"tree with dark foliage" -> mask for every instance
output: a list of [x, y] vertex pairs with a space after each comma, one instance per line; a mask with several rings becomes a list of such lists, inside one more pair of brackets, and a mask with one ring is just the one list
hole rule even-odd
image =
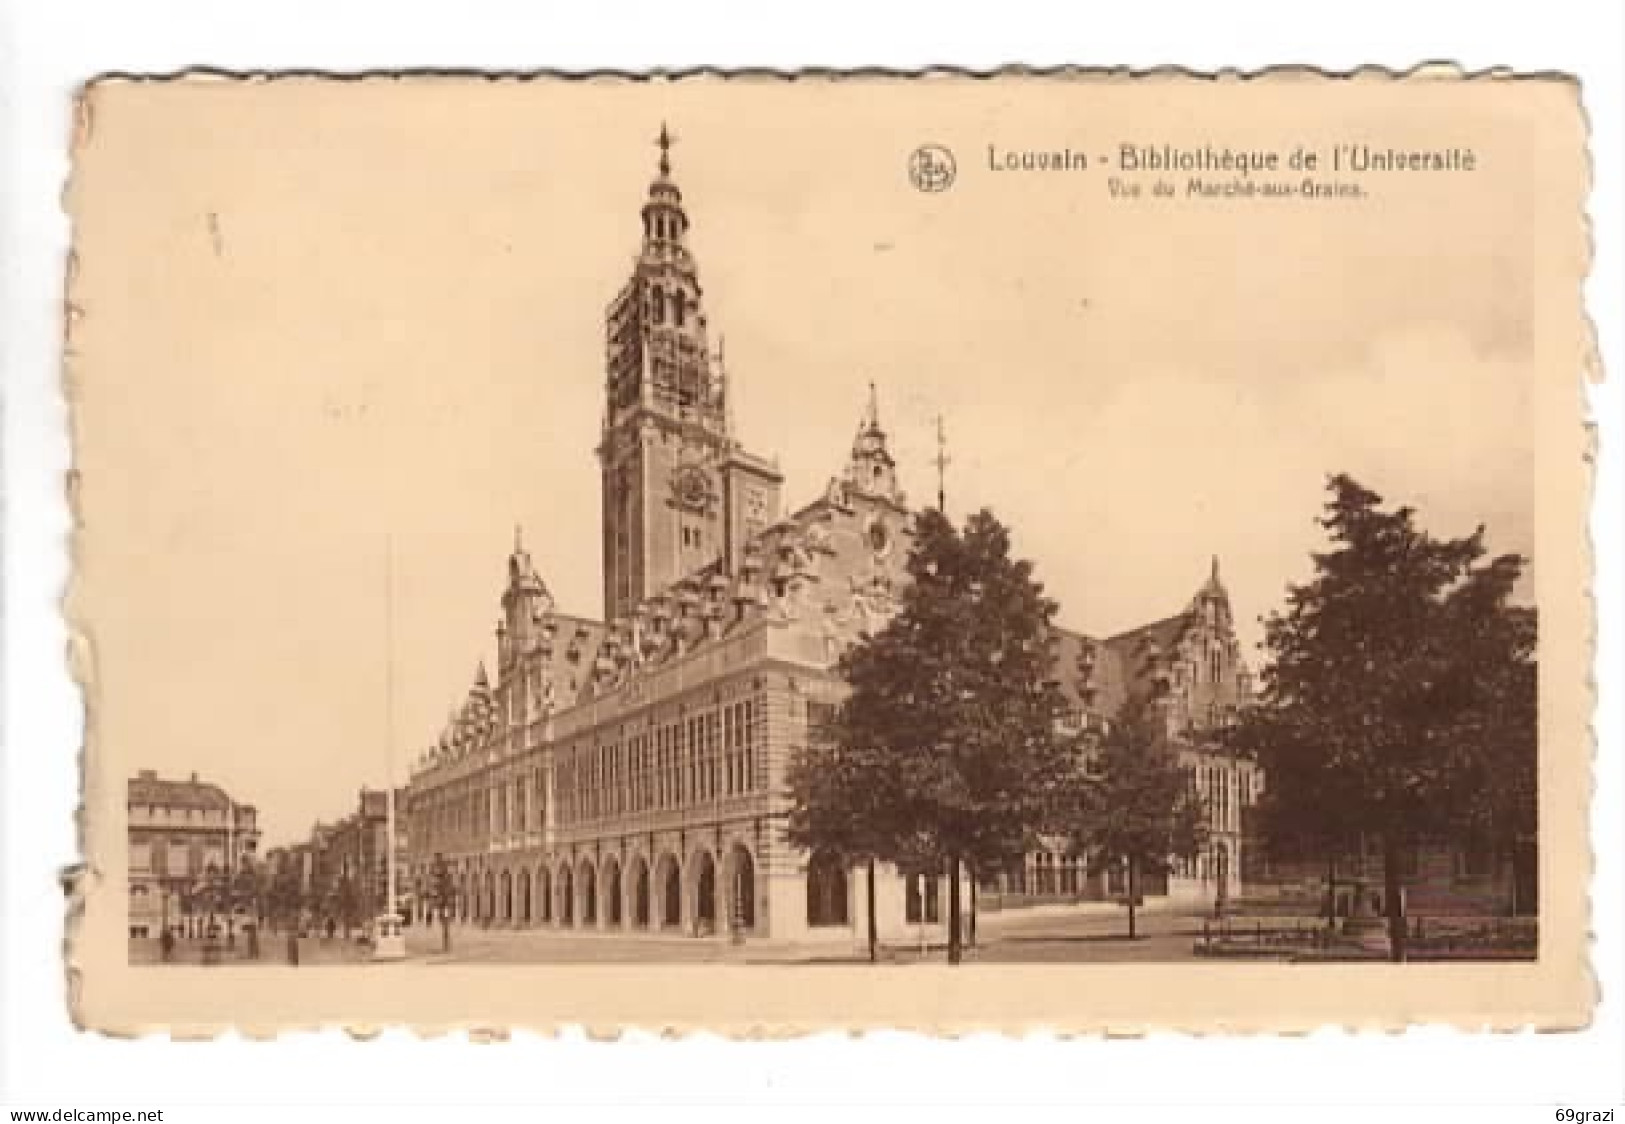
[[894, 792], [895, 773], [886, 767], [885, 752], [849, 730], [842, 721], [843, 710], [838, 710], [835, 721], [819, 730], [814, 730], [805, 749], [791, 758], [786, 782], [795, 799], [786, 825], [789, 841], [813, 855], [831, 855], [844, 864], [861, 863], [866, 866], [866, 920], [869, 961], [879, 959], [875, 891], [876, 860], [895, 857], [898, 839], [887, 829], [900, 794]]
[[972, 515], [961, 532], [937, 509], [920, 512], [899, 611], [882, 629], [849, 648], [839, 666], [851, 690], [830, 729], [829, 748], [809, 747], [800, 765], [792, 770], [793, 828], [805, 842], [823, 842], [855, 855], [917, 861], [926, 856], [946, 869], [949, 886], [949, 963], [959, 963], [962, 952], [961, 870], [989, 867], [1025, 847], [1052, 807], [1071, 760], [1056, 730], [1063, 703], [1052, 670], [1051, 623], [1055, 610], [1027, 562], [1011, 557], [1009, 531], [988, 511]]
[[1236, 732], [1237, 743], [1256, 751], [1278, 808], [1298, 808], [1297, 819], [1321, 814], [1341, 832], [1353, 827], [1381, 841], [1390, 956], [1397, 962], [1406, 959], [1406, 921], [1401, 900], [1403, 861], [1419, 843], [1478, 829], [1508, 842], [1532, 836], [1534, 819], [1535, 715], [1534, 613], [1508, 604], [1524, 562], [1513, 554], [1484, 562], [1483, 528], [1464, 538], [1438, 540], [1419, 528], [1409, 506], [1385, 510], [1380, 496], [1342, 474], [1329, 480], [1329, 498], [1321, 520], [1333, 548], [1316, 556], [1313, 580], [1289, 589], [1286, 609], [1265, 619], [1265, 641], [1269, 656], [1259, 703]]
[[1076, 795], [1067, 802], [1059, 825], [1095, 864], [1124, 871], [1129, 939], [1137, 938], [1136, 915], [1146, 877], [1169, 873], [1172, 859], [1193, 857], [1206, 841], [1204, 810], [1179, 762], [1176, 749], [1159, 725], [1156, 700], [1136, 700], [1125, 709], [1097, 746], [1086, 745], [1081, 753], [1087, 764], [1072, 774]]
[[435, 853], [431, 876], [431, 906], [441, 922], [442, 942], [442, 952], [449, 952], [451, 947], [450, 921], [456, 902], [456, 890], [450, 866], [442, 853]]

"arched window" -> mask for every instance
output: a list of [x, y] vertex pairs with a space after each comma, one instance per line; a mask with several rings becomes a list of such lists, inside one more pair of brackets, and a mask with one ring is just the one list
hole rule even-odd
[[814, 855], [808, 866], [806, 887], [807, 895], [807, 923], [809, 927], [842, 926], [849, 924], [848, 907], [848, 889], [846, 871], [838, 859], [826, 853]]
[[665, 311], [665, 295], [662, 288], [655, 286], [652, 291], [651, 306], [653, 323], [659, 324], [663, 322]]

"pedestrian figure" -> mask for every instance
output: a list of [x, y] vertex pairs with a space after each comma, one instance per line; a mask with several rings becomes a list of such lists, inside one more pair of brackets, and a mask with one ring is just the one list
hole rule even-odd
[[167, 963], [172, 959], [175, 942], [174, 934], [170, 928], [165, 927], [161, 935], [160, 942], [162, 960]]
[[248, 957], [255, 960], [259, 959], [260, 953], [258, 934], [258, 929], [256, 925], [251, 924], [246, 926], [247, 946]]
[[287, 939], [287, 955], [288, 961], [291, 966], [298, 966], [299, 962], [299, 949], [298, 936], [296, 931], [290, 929]]
[[325, 930], [327, 940], [331, 941], [335, 935], [336, 929], [336, 922], [332, 917], [328, 917], [326, 921]]

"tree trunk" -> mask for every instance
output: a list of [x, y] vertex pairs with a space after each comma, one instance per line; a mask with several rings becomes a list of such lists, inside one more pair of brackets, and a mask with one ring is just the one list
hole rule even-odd
[[968, 930], [968, 944], [973, 949], [977, 947], [978, 893], [978, 887], [979, 877], [978, 872], [973, 866], [967, 864], [970, 880], [970, 908]]
[[1327, 928], [1329, 932], [1335, 932], [1336, 926], [1336, 904], [1337, 872], [1335, 851], [1329, 851], [1327, 862]]
[[1505, 862], [1511, 864], [1503, 868], [1509, 870], [1510, 876], [1509, 915], [1515, 918], [1518, 914], [1519, 904], [1519, 881], [1517, 863], [1516, 844], [1513, 848], [1505, 857]]
[[1406, 961], [1407, 930], [1402, 898], [1401, 860], [1404, 846], [1394, 832], [1384, 833], [1383, 846], [1384, 904], [1390, 943], [1390, 960], [1397, 963]]
[[866, 907], [867, 937], [869, 961], [874, 964], [878, 958], [876, 889], [876, 860], [871, 856], [867, 862]]
[[1137, 939], [1136, 924], [1136, 914], [1138, 887], [1138, 863], [1137, 858], [1131, 855], [1128, 859], [1126, 877], [1126, 881], [1128, 916], [1128, 936], [1131, 941]]
[[948, 862], [949, 898], [948, 964], [955, 965], [961, 963], [962, 955], [960, 925], [961, 921], [961, 905], [959, 880], [960, 864], [959, 856], [955, 854], [950, 857]]

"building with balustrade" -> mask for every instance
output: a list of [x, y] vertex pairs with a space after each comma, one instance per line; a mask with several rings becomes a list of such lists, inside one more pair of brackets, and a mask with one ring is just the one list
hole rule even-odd
[[[864, 878], [834, 856], [799, 852], [784, 839], [786, 766], [844, 697], [835, 666], [841, 651], [895, 613], [912, 536], [912, 518], [873, 393], [847, 448], [832, 447], [832, 474], [809, 502], [789, 508], [776, 462], [747, 448], [731, 420], [728, 373], [714, 350], [681, 192], [673, 180], [664, 129], [659, 168], [641, 212], [642, 244], [630, 276], [607, 310], [603, 419], [599, 445], [604, 616], [575, 615], [558, 606], [518, 532], [509, 556], [491, 668], [482, 661], [439, 736], [418, 760], [408, 790], [409, 884], [427, 910], [437, 858], [450, 868], [459, 919], [490, 924], [702, 936], [732, 933], [783, 940], [861, 939]], [[1171, 734], [1196, 738], [1246, 700], [1248, 685], [1216, 566], [1184, 613], [1105, 641], [1062, 633], [1057, 668], [1078, 723], [1106, 723], [1136, 690], [1164, 691]], [[946, 888], [940, 872], [881, 868], [875, 893], [882, 936], [941, 936]], [[1065, 852], [1044, 852], [995, 879], [1005, 897], [1108, 894], [1109, 872], [1085, 872]], [[1192, 782], [1245, 799], [1233, 762], [1191, 758]], [[1176, 884], [1237, 878], [1232, 852], [1192, 866]]]

